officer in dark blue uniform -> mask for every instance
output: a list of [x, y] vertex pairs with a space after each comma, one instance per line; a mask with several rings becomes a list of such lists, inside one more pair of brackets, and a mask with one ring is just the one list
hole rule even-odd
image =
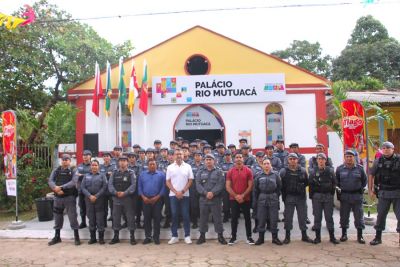
[[347, 230], [349, 226], [349, 222], [350, 212], [353, 211], [354, 217], [354, 223], [357, 230], [357, 239], [359, 243], [364, 244], [365, 242], [362, 235], [362, 232], [365, 227], [364, 221], [363, 202], [363, 195], [364, 189], [367, 184], [367, 177], [363, 167], [355, 162], [355, 153], [351, 150], [346, 150], [344, 155], [345, 159], [344, 163], [337, 168], [336, 173], [336, 177], [340, 201], [340, 223], [342, 230], [342, 234], [340, 241], [344, 242], [347, 241]]
[[262, 163], [262, 172], [258, 173], [254, 179], [253, 202], [253, 209], [257, 210], [258, 228], [259, 237], [255, 244], [256, 245], [260, 245], [264, 243], [265, 231], [265, 227], [268, 219], [270, 222], [270, 230], [272, 234], [272, 243], [278, 245], [282, 245], [282, 243], [278, 237], [278, 229], [277, 225], [279, 220], [279, 196], [281, 192], [281, 181], [278, 172], [273, 171], [271, 163], [269, 159], [264, 159]]
[[[305, 168], [306, 166], [306, 159], [304, 155], [300, 154], [299, 149], [299, 145], [296, 143], [291, 143], [289, 146], [290, 153], [295, 153], [298, 157], [298, 163], [301, 167]], [[284, 166], [285, 168], [288, 164], [288, 160], [287, 157], [283, 160], [285, 161]]]
[[276, 142], [276, 147], [275, 151], [273, 155], [281, 160], [281, 166], [284, 166], [285, 160], [289, 153], [285, 150], [284, 140], [282, 139], [278, 139]]
[[[315, 148], [316, 152], [316, 155], [314, 156], [313, 156], [309, 159], [308, 170], [310, 174], [311, 169], [318, 167], [317, 156], [320, 152], [321, 153], [327, 154], [325, 152], [325, 147], [323, 144], [319, 143], [320, 144], [317, 144]], [[327, 157], [326, 164], [327, 167], [329, 167], [333, 168], [333, 164], [331, 158], [329, 157]]]
[[[231, 216], [230, 207], [230, 201], [229, 194], [226, 189], [225, 187], [222, 193], [223, 195], [223, 215], [224, 213], [223, 219], [223, 223], [224, 223], [228, 222]], [[235, 163], [233, 162], [231, 149], [230, 151], [229, 149], [225, 151], [225, 156], [223, 161], [219, 166], [223, 172], [225, 178], [226, 180], [226, 175], [229, 170], [233, 167]]]
[[81, 222], [79, 226], [80, 229], [87, 227], [86, 220], [86, 210], [85, 197], [83, 193], [81, 192], [80, 187], [83, 178], [85, 174], [90, 173], [91, 159], [92, 154], [90, 150], [84, 150], [83, 153], [83, 161], [82, 163], [78, 165], [76, 174], [74, 175], [77, 175], [77, 179], [78, 183], [77, 182], [78, 192], [78, 202], [80, 210]]
[[89, 221], [90, 239], [87, 244], [93, 244], [97, 242], [96, 237], [96, 227], [98, 232], [100, 244], [105, 244], [104, 239], [104, 232], [105, 228], [104, 221], [104, 204], [105, 206], [104, 197], [106, 192], [107, 184], [107, 179], [104, 174], [99, 172], [99, 163], [96, 159], [91, 162], [91, 172], [86, 174], [85, 175], [82, 181], [81, 188], [82, 192], [85, 196], [85, 202], [87, 210], [87, 214]]
[[320, 153], [317, 155], [318, 167], [313, 168], [309, 174], [309, 195], [312, 200], [313, 211], [314, 219], [314, 227], [316, 234], [316, 238], [314, 239], [314, 243], [317, 244], [321, 242], [321, 231], [322, 213], [324, 212], [325, 221], [329, 232], [334, 232], [333, 207], [334, 209], [334, 196], [336, 185], [336, 180], [333, 168], [327, 167], [326, 164], [327, 158], [324, 153]]
[[306, 188], [308, 184], [308, 176], [305, 168], [298, 165], [298, 156], [294, 153], [290, 153], [288, 156], [288, 166], [280, 170], [280, 176], [282, 180], [282, 198], [285, 205], [284, 214], [285, 220], [284, 220], [286, 235], [283, 243], [286, 244], [290, 243], [290, 233], [293, 227], [293, 220], [294, 210], [296, 209], [298, 217], [299, 228], [300, 228], [302, 235], [302, 241], [310, 243], [314, 243], [308, 236], [306, 230], [307, 230], [306, 221], [307, 214], [306, 203]]
[[71, 227], [74, 231], [75, 245], [80, 245], [79, 233], [78, 231], [79, 227], [77, 219], [76, 202], [77, 190], [76, 186], [77, 182], [77, 176], [74, 175], [75, 171], [70, 167], [71, 159], [70, 155], [66, 154], [62, 154], [62, 165], [53, 170], [49, 178], [48, 183], [55, 195], [53, 207], [55, 236], [48, 244], [50, 246], [61, 242], [60, 231], [63, 227], [64, 215], [64, 209], [66, 209], [70, 224]]
[[[200, 215], [199, 199], [199, 195], [196, 189], [196, 187], [195, 183], [192, 183], [191, 187], [189, 188], [190, 208], [190, 215], [193, 229], [197, 229], [198, 227], [198, 219]], [[202, 161], [202, 153], [198, 150], [194, 152], [193, 162], [191, 163], [192, 171], [195, 178], [197, 173], [201, 168], [205, 167]]]
[[282, 167], [283, 166], [281, 161], [278, 157], [274, 156], [274, 146], [272, 145], [266, 145], [265, 148], [265, 157], [270, 160], [272, 166], [274, 171], [275, 171], [279, 172]]
[[[391, 205], [393, 204], [393, 210], [397, 219], [397, 226], [396, 231], [400, 233], [400, 156], [394, 153], [394, 147], [393, 143], [387, 141], [382, 144], [382, 156], [374, 161], [373, 165], [370, 171], [370, 180], [369, 189], [371, 197], [378, 196], [378, 201], [377, 212], [378, 212], [376, 224], [375, 226], [376, 234], [375, 238], [369, 243], [372, 245], [377, 245], [382, 243], [382, 232], [385, 228], [386, 218]], [[399, 235], [399, 245], [400, 243], [400, 234]]]
[[244, 165], [248, 166], [250, 168], [255, 164], [256, 160], [254, 156], [250, 154], [250, 149], [251, 149], [249, 145], [245, 144], [241, 146], [241, 149], [242, 153], [244, 162]]
[[131, 245], [136, 245], [135, 234], [135, 225], [134, 221], [135, 213], [135, 206], [136, 202], [135, 195], [136, 190], [137, 178], [132, 170], [128, 170], [128, 158], [124, 155], [119, 158], [118, 162], [119, 166], [118, 170], [115, 170], [111, 176], [108, 184], [108, 188], [110, 193], [113, 197], [113, 224], [114, 236], [110, 243], [111, 244], [115, 244], [120, 242], [119, 237], [119, 232], [121, 229], [121, 217], [124, 212], [127, 218], [128, 228], [130, 232], [130, 241]]
[[[103, 155], [103, 164], [100, 165], [100, 173], [104, 174], [106, 177], [108, 183], [110, 177], [112, 173], [116, 168], [116, 167], [111, 161], [111, 153], [109, 152], [104, 152]], [[112, 211], [112, 198], [108, 191], [108, 186], [105, 193], [104, 198], [105, 206], [104, 204], [105, 211], [104, 215], [105, 221], [104, 225], [107, 226], [107, 221], [108, 211], [110, 207], [110, 216], [108, 219], [110, 222], [112, 219], [112, 215], [111, 217]]]

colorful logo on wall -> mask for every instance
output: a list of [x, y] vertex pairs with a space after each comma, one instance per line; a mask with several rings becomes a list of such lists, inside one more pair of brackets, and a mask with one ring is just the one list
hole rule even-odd
[[[177, 102], [177, 98], [181, 98], [184, 97], [184, 94], [187, 93], [187, 87], [182, 87], [177, 89], [176, 82], [176, 77], [163, 77], [165, 78], [161, 78], [161, 82], [156, 84], [156, 92], [157, 94], [161, 94], [161, 98], [167, 98], [167, 94], [170, 98], [172, 104]], [[187, 103], [191, 103], [191, 97], [188, 97], [186, 100]]]
[[281, 91], [285, 90], [285, 88], [284, 84], [276, 83], [266, 83], [264, 86], [264, 91]]

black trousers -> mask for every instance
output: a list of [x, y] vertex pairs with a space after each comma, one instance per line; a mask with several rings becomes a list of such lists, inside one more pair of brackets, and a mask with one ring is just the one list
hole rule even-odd
[[[145, 233], [145, 237], [148, 238], [159, 239], [160, 233], [160, 227], [161, 215], [163, 201], [160, 198], [156, 203], [152, 204], [147, 204], [143, 203], [144, 225]], [[152, 232], [153, 230], [153, 234], [152, 236]]]
[[232, 236], [236, 236], [237, 232], [238, 222], [238, 220], [240, 216], [240, 212], [242, 212], [244, 216], [245, 222], [246, 235], [247, 237], [251, 237], [252, 236], [251, 229], [251, 220], [250, 209], [251, 205], [250, 201], [246, 201], [242, 203], [238, 203], [235, 199], [230, 201], [231, 215], [231, 225], [232, 233], [231, 231]]

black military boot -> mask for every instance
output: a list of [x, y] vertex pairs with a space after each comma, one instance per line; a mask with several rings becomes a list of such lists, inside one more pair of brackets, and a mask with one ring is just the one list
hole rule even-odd
[[78, 229], [74, 229], [74, 242], [76, 246], [80, 245], [81, 244], [80, 240], [79, 233]]
[[330, 242], [334, 244], [339, 244], [339, 241], [335, 238], [334, 231], [335, 230], [329, 230]]
[[111, 245], [112, 245], [120, 242], [119, 237], [119, 232], [120, 231], [116, 230], [115, 229], [113, 239], [108, 243]]
[[260, 245], [264, 243], [265, 237], [265, 232], [259, 232], [259, 237], [257, 241], [256, 240], [255, 245]]
[[227, 242], [224, 237], [222, 233], [219, 233], [218, 236], [218, 242], [223, 245], [227, 245]]
[[313, 239], [312, 241], [307, 234], [306, 230], [305, 230], [301, 232], [302, 234], [302, 239], [300, 239], [304, 242], [311, 243], [313, 243]]
[[342, 235], [340, 239], [341, 242], [344, 242], [348, 240], [347, 234], [347, 230], [346, 228], [342, 228]]
[[136, 245], [137, 243], [135, 239], [135, 234], [134, 230], [131, 230], [130, 233], [130, 244], [132, 245]]
[[382, 243], [382, 231], [377, 230], [376, 233], [375, 237], [371, 242], [370, 240], [370, 245], [374, 245], [372, 246], [378, 245]]
[[286, 230], [285, 238], [283, 242], [283, 244], [289, 244], [291, 240], [290, 237], [290, 230]]
[[361, 229], [357, 229], [357, 239], [358, 243], [363, 244], [365, 244], [365, 241], [362, 234], [363, 232], [363, 230]]
[[86, 221], [86, 217], [85, 216], [81, 216], [81, 222], [79, 226], [79, 229], [82, 229], [87, 227]]
[[272, 243], [273, 243], [280, 246], [280, 245], [284, 245], [283, 244], [278, 237], [278, 233], [272, 233]]
[[103, 245], [104, 243], [105, 245], [104, 236], [104, 231], [100, 231], [98, 232], [99, 240], [99, 244]]
[[170, 222], [169, 218], [166, 218], [164, 224], [162, 228], [167, 229], [165, 228], [170, 228]]
[[55, 231], [55, 235], [51, 241], [49, 242], [48, 243], [49, 246], [54, 245], [61, 242], [60, 233], [60, 229], [56, 229]]
[[198, 245], [202, 244], [206, 242], [205, 235], [205, 233], [200, 233], [200, 236], [196, 243]]
[[94, 230], [90, 230], [90, 240], [88, 242], [89, 246], [91, 244], [97, 243], [96, 236], [96, 231]]
[[321, 229], [315, 229], [316, 236], [314, 240], [314, 244], [318, 244], [321, 243]]

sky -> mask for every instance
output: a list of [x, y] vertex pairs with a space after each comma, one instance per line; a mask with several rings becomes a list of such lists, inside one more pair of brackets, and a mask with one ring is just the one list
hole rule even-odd
[[[200, 25], [226, 36], [267, 53], [287, 48], [293, 40], [304, 40], [320, 43], [324, 53], [336, 57], [344, 48], [359, 17], [367, 15], [371, 15], [383, 23], [388, 30], [390, 36], [400, 40], [400, 0], [374, 0], [372, 4], [365, 4], [363, 0], [356, 1], [352, 0], [201, 0], [197, 1], [189, 0], [113, 0], [109, 1], [97, 0], [49, 0], [49, 2], [55, 4], [69, 13], [75, 18], [94, 18], [114, 16], [122, 16], [118, 18], [81, 20], [93, 27], [102, 37], [114, 44], [121, 43], [126, 40], [131, 40], [135, 50], [131, 53], [134, 55], [194, 26]], [[25, 4], [32, 4], [36, 1], [26, 0], [0, 0], [0, 13], [10, 14], [17, 10]], [[150, 15], [137, 15], [153, 13], [190, 10], [204, 10], [206, 9], [234, 9], [227, 10]], [[315, 6], [327, 4], [333, 4], [329, 6]]]

